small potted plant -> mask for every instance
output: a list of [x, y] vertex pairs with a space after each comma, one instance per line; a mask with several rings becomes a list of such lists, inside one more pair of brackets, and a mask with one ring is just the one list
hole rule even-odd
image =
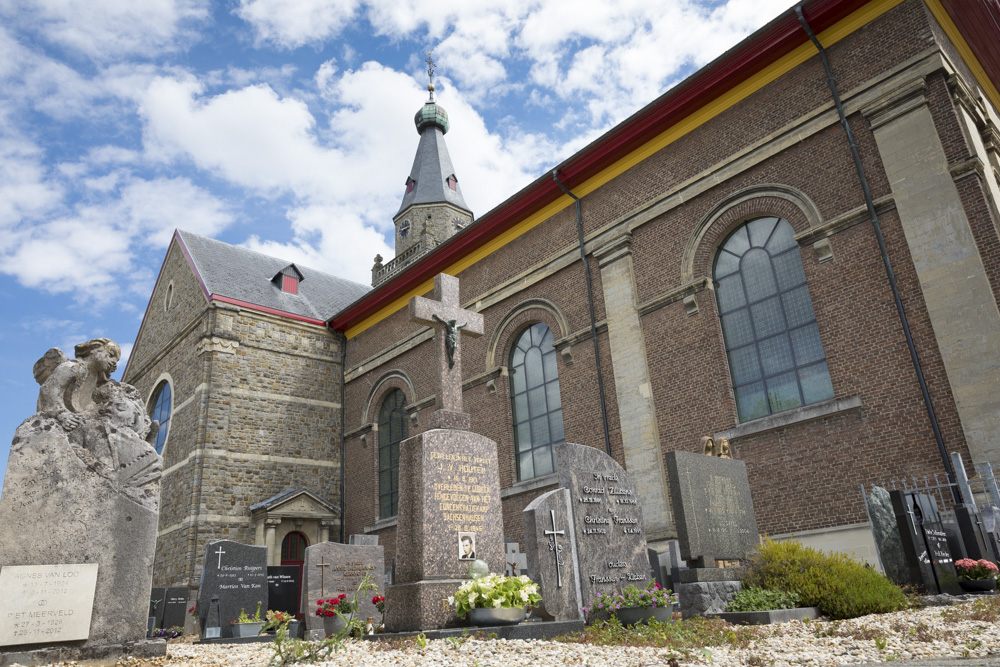
[[454, 607], [459, 618], [464, 619], [468, 616], [471, 623], [478, 626], [511, 625], [519, 623], [524, 619], [527, 609], [538, 604], [541, 600], [537, 585], [526, 576], [507, 576], [495, 574], [490, 574], [464, 583], [454, 595], [448, 598], [448, 603]]
[[263, 627], [264, 621], [260, 615], [260, 610], [262, 605], [262, 601], [258, 601], [255, 614], [251, 617], [246, 614], [245, 609], [241, 609], [241, 613], [237, 620], [231, 624], [234, 626], [234, 636], [239, 637], [248, 637], [257, 636]]
[[345, 628], [356, 612], [355, 601], [349, 600], [346, 594], [341, 594], [335, 598], [323, 599], [318, 600], [315, 615], [323, 618], [324, 630], [327, 637], [337, 635], [339, 631]]
[[614, 616], [624, 625], [633, 625], [651, 618], [661, 622], [672, 622], [674, 609], [678, 602], [678, 596], [669, 589], [663, 588], [657, 583], [650, 581], [643, 590], [632, 584], [623, 589], [602, 594], [581, 610], [588, 615], [606, 612]]
[[287, 635], [293, 638], [297, 636], [298, 624], [293, 615], [287, 612], [280, 611], [268, 610], [265, 615], [265, 622], [261, 630], [261, 633], [275, 634], [281, 626], [286, 626], [287, 631]]
[[959, 576], [959, 584], [964, 591], [971, 592], [984, 592], [996, 590], [997, 586], [998, 566], [992, 562], [984, 559], [976, 560], [966, 558], [955, 561], [955, 566]]

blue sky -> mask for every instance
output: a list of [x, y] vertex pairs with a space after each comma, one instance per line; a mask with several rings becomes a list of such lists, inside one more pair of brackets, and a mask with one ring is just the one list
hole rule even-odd
[[0, 472], [4, 471], [16, 425], [33, 413], [38, 390], [30, 368], [52, 346], [71, 354], [73, 345], [99, 335], [115, 339], [128, 355], [173, 230], [177, 227], [245, 246], [367, 284], [374, 255], [392, 258], [392, 216], [398, 207], [418, 139], [412, 117], [426, 98], [426, 52], [434, 50], [438, 102], [448, 110], [452, 129], [446, 138], [467, 203], [480, 216], [787, 8], [787, 0], [686, 1], [485, 0], [451, 3], [421, 0], [0, 0], [0, 299]]

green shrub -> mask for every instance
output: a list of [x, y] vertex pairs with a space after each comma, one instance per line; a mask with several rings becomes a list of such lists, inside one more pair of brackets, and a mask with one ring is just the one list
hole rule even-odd
[[780, 590], [770, 590], [758, 588], [744, 588], [737, 593], [727, 606], [727, 612], [740, 612], [763, 611], [796, 608], [799, 604], [800, 597], [797, 593]]
[[902, 590], [883, 575], [855, 561], [845, 553], [828, 554], [793, 541], [777, 542], [768, 540], [751, 556], [743, 582], [743, 586], [793, 592], [799, 595], [802, 606], [818, 606], [822, 613], [834, 619], [845, 619], [871, 614], [895, 611], [908, 607], [908, 601]]

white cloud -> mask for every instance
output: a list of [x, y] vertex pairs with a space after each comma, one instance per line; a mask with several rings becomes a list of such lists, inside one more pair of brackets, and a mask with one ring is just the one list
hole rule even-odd
[[266, 42], [285, 48], [295, 48], [309, 43], [320, 42], [337, 34], [352, 17], [358, 6], [358, 0], [240, 0], [240, 6], [233, 12], [252, 25], [259, 41]]
[[129, 55], [149, 56], [177, 49], [193, 38], [192, 29], [209, 17], [207, 0], [103, 0], [0, 0], [0, 16], [24, 30], [35, 32], [43, 39], [102, 62]]

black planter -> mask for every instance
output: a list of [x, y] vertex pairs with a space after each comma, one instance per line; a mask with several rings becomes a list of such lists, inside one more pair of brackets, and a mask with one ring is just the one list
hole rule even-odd
[[971, 593], [980, 593], [984, 592], [995, 591], [997, 587], [997, 580], [990, 578], [992, 579], [968, 580], [959, 580], [960, 587], [965, 591]]

